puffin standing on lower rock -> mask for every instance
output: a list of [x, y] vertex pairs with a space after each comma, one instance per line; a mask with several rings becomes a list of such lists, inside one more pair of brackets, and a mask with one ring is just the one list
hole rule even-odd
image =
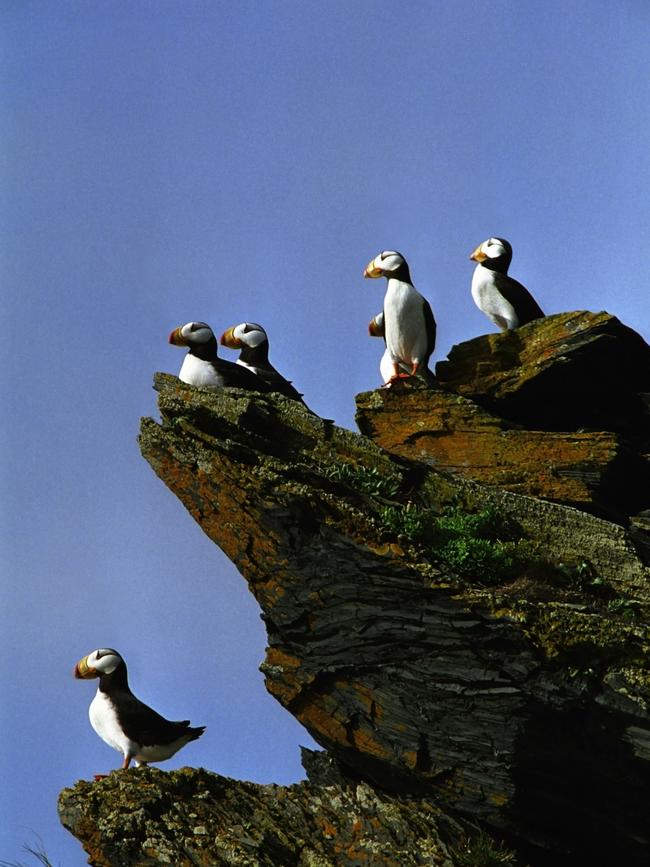
[[89, 708], [89, 716], [92, 727], [105, 742], [123, 755], [122, 769], [127, 769], [132, 760], [139, 766], [168, 759], [189, 742], [199, 738], [205, 730], [205, 726], [191, 727], [189, 721], [169, 721], [135, 697], [129, 688], [126, 664], [118, 652], [109, 648], [100, 648], [82, 658], [74, 667], [74, 677], [82, 679], [99, 678], [98, 690]]
[[267, 333], [261, 325], [255, 323], [243, 322], [226, 330], [220, 337], [220, 344], [233, 349], [240, 349], [240, 354], [236, 363], [251, 371], [269, 385], [271, 390], [304, 404], [301, 393], [273, 367], [269, 360], [269, 343]]
[[364, 277], [369, 278], [387, 277], [387, 287], [383, 307], [383, 333], [392, 369], [390, 377], [386, 378], [384, 372], [387, 365], [382, 366], [386, 386], [399, 379], [418, 375], [430, 384], [436, 381], [428, 366], [429, 359], [435, 347], [436, 331], [436, 322], [429, 303], [415, 288], [411, 280], [408, 264], [402, 255], [395, 251], [382, 251], [364, 269]]
[[173, 330], [168, 339], [170, 344], [188, 347], [189, 351], [186, 355], [179, 374], [179, 379], [187, 384], [210, 388], [235, 387], [262, 392], [268, 392], [272, 390], [265, 381], [246, 368], [218, 357], [217, 352], [218, 347], [216, 338], [210, 326], [203, 322], [189, 322]]
[[508, 241], [500, 238], [491, 237], [478, 246], [469, 257], [478, 263], [473, 274], [471, 288], [472, 297], [480, 310], [503, 331], [511, 330], [537, 319], [543, 318], [545, 314], [527, 289], [507, 273], [512, 257], [512, 247]]

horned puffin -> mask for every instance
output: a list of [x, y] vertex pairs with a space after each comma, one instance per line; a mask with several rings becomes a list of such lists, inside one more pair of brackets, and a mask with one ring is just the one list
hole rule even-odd
[[135, 697], [129, 688], [126, 664], [118, 652], [109, 648], [100, 648], [83, 657], [74, 667], [74, 678], [84, 679], [99, 678], [98, 690], [89, 708], [89, 716], [92, 727], [105, 742], [123, 755], [122, 769], [127, 769], [132, 759], [137, 766], [168, 759], [189, 742], [199, 738], [205, 730], [205, 726], [191, 727], [189, 720], [169, 721]]
[[503, 331], [511, 330], [528, 323], [545, 315], [528, 290], [521, 284], [507, 274], [512, 258], [512, 247], [508, 241], [497, 237], [491, 237], [478, 246], [469, 257], [478, 263], [473, 273], [471, 288], [472, 297], [480, 310]]
[[435, 345], [436, 323], [429, 303], [413, 286], [407, 262], [401, 254], [395, 251], [382, 251], [365, 268], [363, 277], [370, 278], [387, 277], [387, 287], [383, 307], [383, 334], [390, 360], [392, 371], [390, 377], [386, 378], [384, 372], [385, 385], [389, 385], [395, 380], [417, 375], [431, 383], [435, 381], [433, 374], [427, 366]]
[[189, 348], [179, 372], [179, 379], [187, 384], [210, 388], [235, 387], [262, 392], [268, 392], [272, 390], [265, 381], [246, 368], [218, 357], [217, 353], [218, 343], [210, 326], [203, 322], [190, 322], [174, 329], [169, 336], [169, 343], [178, 346], [185, 346]]
[[220, 337], [220, 344], [233, 349], [240, 349], [240, 355], [236, 363], [253, 372], [269, 385], [272, 391], [278, 392], [294, 400], [304, 403], [301, 393], [273, 367], [269, 360], [269, 341], [265, 329], [259, 324], [247, 322], [243, 322], [226, 330]]

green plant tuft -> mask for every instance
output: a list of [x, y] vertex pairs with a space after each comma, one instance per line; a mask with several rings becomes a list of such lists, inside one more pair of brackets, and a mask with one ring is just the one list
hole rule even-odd
[[395, 497], [399, 492], [401, 481], [399, 477], [387, 476], [374, 467], [357, 466], [346, 463], [341, 463], [323, 469], [324, 476], [332, 481], [341, 482], [358, 491], [371, 495], [389, 499]]
[[607, 609], [610, 613], [618, 614], [624, 618], [630, 620], [635, 620], [641, 614], [639, 601], [622, 597], [617, 597], [608, 602]]
[[380, 518], [387, 530], [396, 535], [404, 535], [414, 542], [424, 544], [429, 530], [431, 519], [431, 513], [416, 507], [410, 503], [406, 506], [386, 506], [379, 511]]
[[430, 510], [423, 510], [410, 503], [408, 507], [388, 506], [380, 510], [380, 517], [387, 530], [396, 535], [403, 535], [424, 548], [428, 553], [445, 562], [459, 575], [465, 577], [471, 576], [479, 578], [486, 583], [491, 583], [511, 577], [521, 570], [525, 559], [513, 528], [507, 526], [494, 510], [487, 508], [477, 513], [470, 514], [455, 510], [445, 515], [437, 516]]
[[[425, 553], [448, 564], [460, 576], [478, 578], [486, 583], [493, 583], [514, 576], [530, 558], [522, 556], [521, 542], [513, 528], [508, 526], [493, 508], [486, 508], [474, 514], [455, 509], [444, 515], [437, 515], [430, 509], [422, 508], [411, 502], [407, 504], [387, 504], [379, 509], [378, 516], [386, 531], [397, 537], [404, 536], [424, 549]], [[323, 475], [332, 481], [342, 483], [358, 492], [388, 500], [393, 499], [400, 493], [401, 480], [400, 476], [391, 476], [376, 468], [345, 463], [322, 467]]]

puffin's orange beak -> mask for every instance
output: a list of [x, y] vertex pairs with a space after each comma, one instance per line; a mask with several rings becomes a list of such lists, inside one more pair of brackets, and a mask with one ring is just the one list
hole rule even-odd
[[384, 337], [384, 331], [383, 327], [379, 326], [377, 322], [376, 317], [371, 320], [368, 326], [368, 331], [370, 336], [375, 337]]
[[481, 245], [479, 245], [472, 253], [469, 257], [472, 260], [474, 260], [480, 263], [485, 260], [487, 256], [481, 249]]
[[181, 332], [182, 326], [179, 326], [170, 333], [168, 340], [169, 343], [175, 345], [180, 346], [184, 346], [188, 345], [186, 340], [183, 336]]
[[78, 679], [89, 679], [99, 677], [98, 671], [88, 666], [87, 661], [87, 656], [85, 656], [76, 664], [73, 670], [74, 677]]
[[234, 336], [234, 327], [231, 327], [222, 334], [220, 338], [220, 344], [227, 347], [232, 348], [238, 348], [242, 346], [241, 340]]
[[375, 260], [373, 259], [365, 268], [363, 276], [366, 278], [376, 278], [381, 277], [383, 273], [381, 269], [375, 266]]

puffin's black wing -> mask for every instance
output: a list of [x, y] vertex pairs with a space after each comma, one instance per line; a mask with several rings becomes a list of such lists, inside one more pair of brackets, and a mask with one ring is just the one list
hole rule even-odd
[[181, 721], [169, 721], [131, 694], [122, 692], [119, 696], [112, 699], [116, 710], [118, 721], [126, 736], [141, 746], [150, 746], [155, 745], [164, 746], [174, 741], [191, 730], [189, 720]]
[[294, 400], [302, 402], [303, 395], [293, 386], [291, 382], [285, 378], [274, 368], [270, 365], [257, 368], [258, 374], [269, 386], [272, 391], [278, 392]]
[[518, 318], [519, 326], [526, 324], [534, 320], [544, 317], [544, 313], [529, 291], [521, 284], [513, 278], [507, 275], [498, 272], [494, 272], [494, 281], [498, 290], [507, 301], [513, 306]]
[[428, 365], [429, 359], [435, 348], [437, 327], [435, 319], [429, 302], [423, 296], [423, 311], [425, 323], [425, 327], [427, 336], [427, 343], [426, 356], [422, 363]]
[[255, 391], [268, 393], [272, 390], [267, 382], [243, 366], [220, 358], [217, 358], [210, 362], [218, 374], [222, 377], [224, 382], [227, 387], [236, 387]]

